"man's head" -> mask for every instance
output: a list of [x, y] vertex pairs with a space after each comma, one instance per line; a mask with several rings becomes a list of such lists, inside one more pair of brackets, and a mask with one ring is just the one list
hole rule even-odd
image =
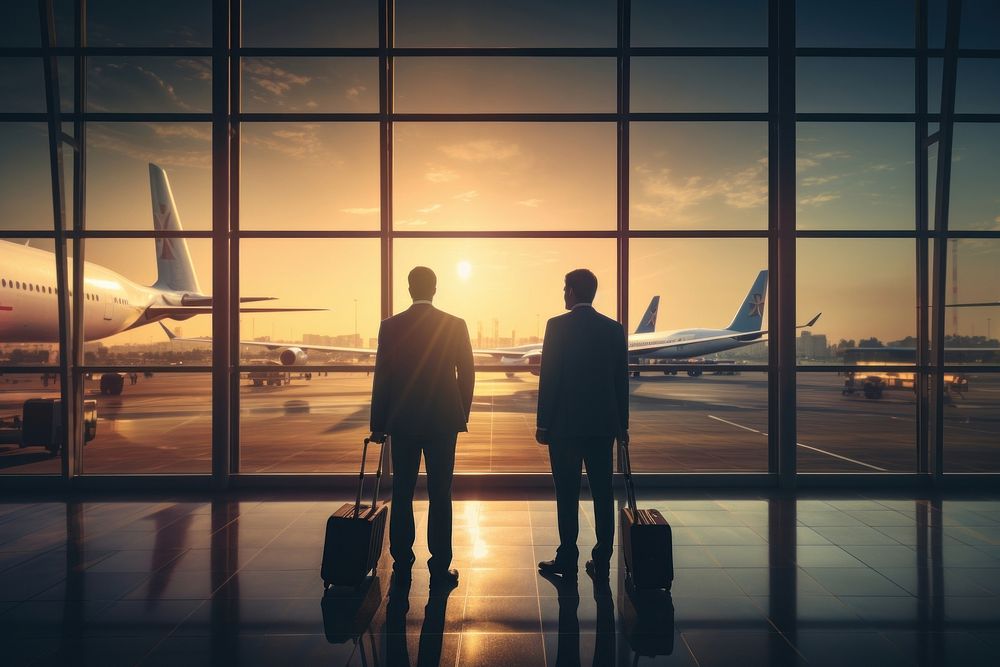
[[418, 266], [409, 271], [408, 278], [409, 292], [413, 300], [431, 300], [436, 292], [436, 276], [430, 268]]
[[566, 274], [565, 279], [564, 293], [565, 307], [570, 310], [574, 305], [582, 303], [592, 303], [596, 294], [598, 283], [596, 276], [589, 269], [576, 269]]

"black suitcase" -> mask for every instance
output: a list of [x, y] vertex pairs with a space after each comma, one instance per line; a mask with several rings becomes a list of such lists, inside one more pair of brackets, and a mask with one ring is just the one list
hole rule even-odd
[[327, 522], [321, 573], [325, 590], [334, 585], [359, 586], [368, 574], [375, 569], [382, 551], [389, 507], [384, 503], [377, 503], [386, 444], [381, 445], [371, 505], [363, 505], [361, 501], [369, 439], [365, 437], [356, 499], [355, 503], [346, 503], [333, 513]]
[[620, 509], [620, 543], [630, 584], [636, 589], [659, 589], [670, 590], [673, 578], [672, 537], [670, 526], [659, 511], [654, 509], [646, 510], [637, 509], [629, 453], [628, 443], [619, 441], [619, 463], [624, 476], [627, 506]]

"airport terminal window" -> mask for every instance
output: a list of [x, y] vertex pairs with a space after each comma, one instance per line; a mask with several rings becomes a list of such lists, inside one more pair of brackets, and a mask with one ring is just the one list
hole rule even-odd
[[337, 2], [326, 0], [288, 0], [278, 3], [268, 0], [242, 0], [242, 45], [248, 47], [312, 47], [361, 48], [378, 46], [378, 2], [370, 0], [341, 0]]
[[807, 113], [905, 113], [913, 111], [914, 99], [914, 61], [910, 58], [837, 58], [803, 57], [796, 60], [796, 85], [797, 111]]
[[[0, 476], [12, 474], [23, 475], [56, 475], [60, 473], [61, 464], [58, 444], [51, 440], [51, 430], [46, 430], [53, 408], [53, 400], [59, 398], [59, 372], [32, 374], [12, 373], [5, 367], [0, 377]], [[36, 357], [39, 352], [37, 345], [23, 348], [13, 348], [8, 344], [0, 344], [4, 358], [0, 365], [9, 366], [13, 350], [15, 355], [30, 356], [34, 350]], [[38, 361], [32, 360], [27, 362], [35, 366]]]
[[[976, 230], [997, 232], [1000, 227], [1000, 202], [996, 195], [996, 187], [1000, 174], [1000, 123], [956, 123], [954, 131], [949, 222], [949, 230]], [[936, 173], [930, 176], [931, 190], [936, 183]]]
[[460, 57], [443, 57], [396, 58], [394, 72], [395, 112], [407, 113], [614, 113], [616, 108], [616, 84], [617, 64], [614, 58], [600, 58]]
[[829, 3], [818, 0], [796, 0], [796, 43], [801, 47], [874, 48], [913, 48], [914, 42], [915, 13], [913, 0], [882, 0], [874, 3], [869, 0], [841, 0], [835, 3]]
[[997, 445], [1000, 440], [1000, 373], [945, 373], [944, 438], [944, 467], [946, 473], [1000, 473], [1000, 449]]
[[630, 152], [629, 221], [631, 229], [766, 229], [768, 216], [768, 131], [766, 123], [677, 122], [635, 122], [630, 125]]
[[768, 28], [768, 4], [766, 0], [674, 0], [670, 3], [659, 0], [631, 0], [631, 45], [637, 47], [766, 47]]
[[87, 33], [88, 45], [98, 47], [211, 47], [212, 4], [210, 0], [172, 0], [168, 2], [134, 2], [130, 0], [87, 0]]
[[714, 112], [747, 113], [767, 112], [767, 59], [763, 57], [631, 57], [631, 112]]
[[378, 123], [268, 123], [242, 123], [241, 130], [240, 198], [240, 227], [245, 230], [378, 230], [380, 219], [379, 161]]
[[263, 57], [259, 58], [243, 58], [241, 62], [243, 103], [241, 110], [248, 113], [265, 112], [326, 113], [373, 113], [378, 111], [378, 60], [374, 58], [337, 58]]
[[945, 364], [1000, 365], [1000, 305], [997, 300], [1000, 283], [1000, 238], [970, 238], [948, 240], [948, 268], [945, 280], [946, 309], [945, 314]]
[[616, 129], [614, 123], [434, 123], [399, 123], [394, 126], [394, 150], [393, 225], [397, 231], [614, 230], [616, 213], [615, 167]]
[[40, 123], [4, 123], [0, 124], [0, 230], [52, 230], [52, 204], [47, 142], [47, 131], [45, 125]]
[[15, 57], [0, 57], [0, 112], [10, 113], [25, 112], [45, 112], [44, 78], [41, 58]]
[[210, 58], [189, 56], [182, 58], [159, 56], [90, 56], [87, 62], [87, 110], [94, 112], [116, 112], [191, 113], [211, 111], [211, 62]]
[[912, 123], [797, 123], [796, 175], [797, 193], [797, 224], [799, 229], [865, 230], [912, 230], [915, 226], [913, 161], [914, 156]]

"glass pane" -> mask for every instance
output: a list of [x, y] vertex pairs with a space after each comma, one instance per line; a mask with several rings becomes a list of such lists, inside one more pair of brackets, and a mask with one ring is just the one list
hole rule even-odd
[[768, 22], [768, 4], [762, 0], [674, 0], [670, 2], [659, 0], [633, 0], [631, 7], [631, 46], [636, 47], [761, 47], [767, 46]]
[[997, 473], [1000, 469], [1000, 374], [946, 374], [946, 386], [948, 390], [944, 411], [944, 445], [945, 471], [952, 473]]
[[645, 372], [630, 381], [630, 449], [632, 464], [636, 470], [652, 473], [766, 472], [768, 464], [768, 400], [767, 373], [722, 372], [706, 367], [677, 372]]
[[[953, 230], [1000, 230], [1000, 198], [997, 194], [997, 184], [1000, 180], [1000, 124], [956, 123], [954, 129], [950, 201], [949, 228]], [[936, 183], [936, 173], [932, 177], [932, 185]]]
[[[207, 123], [87, 123], [87, 228], [98, 230], [120, 229], [150, 231], [161, 229], [210, 230], [212, 226], [211, 186], [212, 180], [211, 126]], [[170, 219], [161, 220], [160, 205], [172, 210]], [[165, 188], [152, 190], [153, 182], [165, 184]]]
[[211, 111], [211, 81], [212, 71], [210, 58], [196, 57], [179, 58], [146, 56], [138, 57], [104, 57], [92, 56], [88, 58], [87, 109], [92, 112], [107, 112], [162, 113], [169, 112], [186, 113]]
[[[828, 343], [827, 355], [830, 362], [838, 364], [865, 364], [873, 362], [888, 364], [915, 363], [916, 303], [915, 250], [913, 240], [887, 239], [799, 239], [797, 243], [797, 321], [803, 323], [818, 313], [823, 314], [811, 331], [812, 335], [825, 335]], [[800, 360], [810, 364], [815, 362], [818, 350], [804, 343], [798, 351]]]
[[767, 59], [751, 57], [733, 58], [711, 57], [635, 57], [631, 59], [631, 112], [767, 112]]
[[[945, 280], [946, 295], [945, 350], [945, 362], [952, 364], [972, 363], [1000, 365], [1000, 281], [1000, 239], [950, 239], [948, 245], [947, 270]], [[996, 330], [993, 324], [993, 319], [997, 320]]]
[[579, 230], [614, 229], [616, 224], [616, 126], [612, 123], [397, 123], [394, 127], [394, 228], [398, 230], [515, 230], [568, 229]]
[[0, 228], [26, 230], [53, 230], [53, 212], [47, 125], [39, 123], [0, 123]]
[[[50, 422], [52, 411], [58, 409], [59, 392], [60, 382], [57, 372], [38, 375], [28, 375], [5, 372], [0, 377], [0, 475], [46, 474], [55, 475], [60, 473], [61, 463], [58, 452], [59, 444], [53, 441]], [[8, 366], [7, 359], [14, 349], [3, 344], [5, 360], [2, 365]], [[0, 294], [6, 294], [7, 290], [0, 288]]]
[[767, 227], [768, 205], [768, 129], [766, 123], [677, 123], [635, 122], [630, 125], [630, 228], [635, 229], [761, 229]]
[[[547, 319], [564, 312], [562, 289], [566, 272], [583, 266], [595, 272], [600, 284], [594, 306], [601, 312], [614, 318], [616, 311], [616, 243], [610, 239], [398, 239], [394, 244], [394, 313], [410, 307], [406, 278], [412, 266], [423, 265], [433, 269], [439, 278], [434, 305], [467, 321], [473, 347], [479, 349], [539, 344]], [[478, 373], [469, 431], [460, 436], [455, 470], [465, 472], [549, 472], [548, 454], [533, 441], [538, 379], [529, 373], [512, 370], [509, 375], [502, 373]]]
[[395, 46], [405, 47], [615, 47], [617, 39], [617, 0], [580, 0], [570, 3], [553, 0], [479, 0], [473, 3], [462, 0], [396, 0], [395, 5]]
[[353, 113], [378, 111], [378, 60], [373, 58], [244, 58], [242, 62], [243, 86], [243, 111], [279, 113], [296, 112]]
[[961, 59], [958, 65], [955, 112], [960, 113], [1000, 113], [1000, 59]]
[[915, 374], [886, 372], [874, 367], [850, 373], [797, 373], [797, 466], [800, 473], [913, 473], [916, 469], [916, 402], [913, 386]]
[[[309, 365], [358, 363], [372, 365], [381, 311], [380, 285], [378, 278], [380, 247], [377, 239], [243, 239], [240, 248], [241, 298], [276, 297], [275, 301], [247, 304], [291, 308], [321, 309], [313, 312], [244, 313], [240, 319], [240, 363], [275, 368], [242, 371], [240, 379], [241, 423], [241, 470], [245, 472], [356, 472], [360, 443], [368, 428], [371, 387], [370, 373], [331, 373], [310, 371]], [[369, 348], [371, 353], [348, 351]]]
[[444, 57], [396, 58], [394, 74], [395, 111], [401, 113], [515, 113], [519, 112], [554, 113], [616, 112], [617, 63], [614, 58]]
[[242, 0], [242, 45], [250, 47], [333, 47], [350, 48], [378, 46], [378, 3], [370, 0], [340, 0], [333, 2], [326, 0], [287, 0], [281, 3], [270, 0]]
[[373, 230], [379, 228], [380, 197], [379, 182], [379, 129], [377, 123], [244, 123], [241, 127], [242, 154], [240, 224], [242, 229], [348, 229]]
[[915, 229], [913, 160], [914, 156], [913, 124], [904, 123], [799, 123], [797, 127], [797, 225], [801, 229]]
[[58, 365], [58, 345], [59, 337], [54, 248], [53, 242], [46, 239], [2, 239], [0, 243], [0, 345], [0, 366], [37, 365]]
[[208, 0], [172, 0], [168, 2], [135, 2], [131, 0], [88, 0], [86, 12], [88, 35], [88, 46], [97, 47], [125, 46], [130, 47], [211, 47], [212, 37], [212, 2]]
[[41, 47], [39, 24], [39, 11], [37, 2], [17, 1], [0, 3], [0, 47], [8, 48], [27, 47]]
[[840, 0], [835, 3], [812, 0], [798, 0], [795, 10], [797, 44], [801, 47], [910, 48], [914, 46], [915, 22], [914, 3], [910, 0], [880, 0], [876, 3], [869, 0]]
[[19, 57], [0, 57], [0, 112], [14, 113], [46, 112], [43, 63], [41, 58]]
[[210, 295], [212, 283], [211, 239], [149, 238], [144, 239], [87, 239], [85, 247], [86, 255], [84, 309], [85, 363], [89, 365], [121, 365], [211, 364], [210, 343], [189, 344], [178, 340], [172, 341], [156, 322], [160, 321], [177, 337], [212, 336], [210, 304], [189, 304], [184, 309], [170, 305], [172, 294]]
[[960, 33], [960, 47], [968, 49], [1000, 49], [1000, 31], [996, 30], [1000, 22], [1000, 5], [994, 0], [963, 0], [961, 11], [962, 15]]
[[85, 444], [83, 452], [83, 470], [85, 474], [207, 474], [211, 472], [211, 401], [212, 379], [210, 373], [152, 373], [133, 368], [123, 368], [113, 373], [91, 374], [86, 383], [86, 400], [93, 401], [96, 409], [96, 422], [93, 439]]
[[914, 111], [914, 64], [911, 58], [831, 58], [803, 57], [796, 60], [796, 103], [798, 112], [839, 113], [907, 113]]

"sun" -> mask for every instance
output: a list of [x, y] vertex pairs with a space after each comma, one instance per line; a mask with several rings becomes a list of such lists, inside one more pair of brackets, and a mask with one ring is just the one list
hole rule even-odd
[[460, 280], [464, 281], [468, 281], [472, 273], [472, 266], [470, 262], [466, 260], [460, 260], [456, 267], [457, 274]]

